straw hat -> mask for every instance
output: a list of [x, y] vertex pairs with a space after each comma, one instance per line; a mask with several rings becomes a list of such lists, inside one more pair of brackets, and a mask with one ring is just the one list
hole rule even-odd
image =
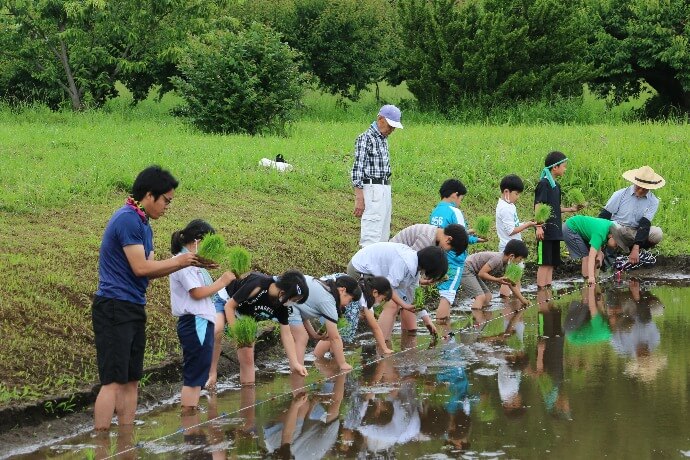
[[666, 367], [667, 363], [667, 358], [663, 355], [649, 355], [647, 356], [642, 356], [627, 362], [625, 368], [624, 374], [630, 377], [636, 378], [643, 382], [648, 383], [654, 381], [659, 371]]
[[630, 182], [644, 189], [657, 189], [663, 187], [665, 184], [665, 179], [654, 171], [651, 167], [646, 165], [636, 169], [634, 169], [624, 172], [622, 176]]

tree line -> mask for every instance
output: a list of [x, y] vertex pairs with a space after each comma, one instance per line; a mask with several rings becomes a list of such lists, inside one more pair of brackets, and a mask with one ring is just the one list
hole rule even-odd
[[513, 102], [582, 96], [583, 84], [615, 104], [637, 96], [648, 87], [655, 90], [644, 109], [649, 117], [690, 111], [690, 0], [346, 0], [1, 0], [0, 5], [0, 98], [13, 107], [40, 102], [54, 109], [98, 107], [116, 95], [115, 82], [121, 82], [132, 92], [135, 102], [146, 98], [153, 87], [161, 94], [176, 89], [187, 103], [181, 113], [205, 131], [254, 133], [281, 126], [293, 117], [304, 89], [309, 85], [354, 101], [365, 87], [385, 81], [395, 85], [405, 81], [419, 108], [449, 114], [463, 104], [494, 106]]

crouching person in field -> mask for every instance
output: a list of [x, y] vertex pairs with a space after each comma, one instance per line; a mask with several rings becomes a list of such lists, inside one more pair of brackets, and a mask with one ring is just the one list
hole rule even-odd
[[578, 215], [567, 219], [562, 227], [563, 235], [571, 259], [582, 259], [582, 276], [591, 284], [596, 283], [596, 271], [601, 265], [604, 256], [602, 250], [606, 246], [610, 248], [616, 248], [619, 231], [615, 223], [609, 220], [587, 216]]
[[[310, 295], [307, 282], [303, 274], [295, 270], [290, 270], [278, 277], [252, 272], [248, 276], [232, 281], [226, 288], [229, 299], [225, 306], [225, 315], [229, 327], [233, 327], [237, 317], [248, 316], [258, 321], [265, 320], [277, 321], [280, 325], [280, 337], [288, 359], [291, 370], [303, 376], [307, 375], [306, 368], [298, 361], [293, 338], [289, 325], [289, 314], [295, 303], [303, 302]], [[252, 344], [250, 353], [241, 353], [238, 348], [238, 360], [240, 364], [240, 381], [242, 385], [255, 384], [254, 353], [254, 345]]]
[[[216, 310], [211, 297], [236, 278], [232, 272], [225, 272], [214, 282], [206, 269], [198, 267], [188, 267], [174, 273], [169, 276], [172, 314], [178, 318], [177, 331], [183, 353], [183, 385], [181, 393], [181, 403], [183, 415], [194, 413], [198, 405], [201, 389], [208, 379], [214, 348], [214, 325], [216, 317]], [[196, 252], [197, 243], [214, 230], [207, 222], [198, 219], [192, 221], [182, 230], [174, 232], [171, 237], [171, 253], [176, 257], [192, 252]]]
[[[370, 276], [385, 276], [389, 281], [393, 290], [392, 298], [384, 307], [379, 317], [379, 324], [386, 340], [390, 340], [396, 316], [400, 309], [415, 312], [414, 299], [414, 289], [421, 284], [432, 284], [438, 282], [446, 276], [448, 269], [448, 263], [445, 251], [438, 246], [431, 246], [415, 251], [404, 244], [388, 242], [380, 242], [362, 248], [352, 258], [348, 266], [348, 274], [355, 278]], [[417, 313], [432, 334], [436, 334], [436, 329], [425, 309]]]
[[618, 224], [620, 231], [618, 244], [629, 255], [629, 263], [636, 264], [640, 262], [640, 250], [654, 247], [662, 240], [663, 234], [661, 228], [652, 225], [652, 221], [658, 209], [659, 201], [652, 191], [665, 186], [665, 180], [649, 166], [644, 166], [638, 169], [628, 170], [622, 176], [631, 183], [629, 187], [616, 191], [608, 201], [598, 217], [611, 220]]
[[[309, 337], [319, 340], [327, 340], [330, 344], [331, 351], [341, 371], [351, 370], [352, 366], [347, 363], [344, 353], [343, 342], [338, 329], [338, 320], [342, 315], [342, 309], [355, 299], [359, 299], [362, 294], [360, 287], [355, 279], [347, 275], [343, 275], [331, 280], [323, 280], [314, 278], [310, 276], [305, 276], [309, 291], [309, 296], [300, 304], [294, 305], [289, 318], [291, 332], [294, 338], [298, 362], [304, 365], [304, 357]], [[325, 320], [325, 334], [317, 334], [309, 320], [317, 318]]]
[[471, 255], [465, 260], [464, 271], [461, 284], [462, 289], [473, 299], [472, 308], [475, 319], [484, 318], [479, 312], [490, 305], [492, 297], [491, 291], [486, 284], [486, 280], [509, 286], [512, 292], [524, 306], [529, 305], [529, 301], [522, 295], [518, 287], [502, 274], [508, 263], [520, 264], [528, 255], [528, 248], [522, 240], [510, 239], [502, 252], [478, 252]]
[[108, 430], [113, 416], [117, 411], [119, 427], [134, 424], [138, 392], [138, 383], [142, 376], [145, 345], [146, 299], [145, 295], [149, 279], [164, 277], [188, 266], [204, 266], [194, 253], [187, 253], [172, 259], [155, 261], [153, 249], [153, 234], [149, 220], [162, 218], [173, 198], [179, 182], [168, 172], [157, 166], [152, 166], [142, 171], [134, 181], [131, 194], [123, 206], [113, 214], [105, 229], [100, 249], [98, 266], [99, 276], [98, 288], [92, 306], [92, 318], [101, 387], [94, 406], [95, 430]]

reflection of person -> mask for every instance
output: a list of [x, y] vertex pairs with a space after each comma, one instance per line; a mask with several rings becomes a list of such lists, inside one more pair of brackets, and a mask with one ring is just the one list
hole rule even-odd
[[662, 230], [658, 227], [650, 225], [658, 209], [659, 199], [650, 191], [663, 187], [666, 181], [649, 166], [644, 166], [640, 168], [627, 171], [622, 176], [633, 184], [629, 187], [615, 191], [601, 212], [599, 217], [612, 220], [621, 227], [621, 246], [625, 252], [629, 254], [629, 262], [636, 265], [639, 261], [639, 255], [640, 249], [650, 248], [658, 244], [663, 236]]
[[392, 209], [389, 154], [387, 137], [397, 128], [402, 129], [400, 109], [392, 105], [384, 105], [380, 110], [376, 120], [371, 125], [368, 130], [360, 135], [355, 142], [355, 157], [351, 175], [352, 184], [354, 188], [355, 197], [354, 216], [361, 218], [360, 246], [363, 247], [376, 242], [388, 241], [390, 234], [390, 226]]
[[[458, 265], [455, 260], [467, 250], [468, 236], [464, 226], [457, 224], [451, 224], [442, 228], [427, 224], [415, 224], [404, 229], [394, 236], [390, 241], [404, 244], [415, 250], [419, 250], [429, 246], [438, 246], [445, 250], [448, 261], [448, 280], [439, 284], [440, 303], [437, 313], [437, 318], [443, 325], [448, 319], [451, 305], [455, 298], [456, 292], [459, 287], [462, 274], [462, 265]], [[401, 328], [408, 330], [416, 330], [416, 319], [414, 313], [404, 310], [401, 313]]]
[[346, 374], [336, 374], [340, 369], [331, 363], [318, 360], [315, 364], [321, 373], [327, 377], [331, 377], [333, 381], [324, 383], [322, 392], [328, 392], [329, 405], [324, 404], [318, 397], [309, 398], [306, 393], [296, 390], [293, 382], [293, 392], [294, 396], [289, 408], [279, 420], [268, 425], [264, 429], [265, 440], [268, 451], [284, 458], [323, 458], [336, 443], [340, 426], [339, 414], [340, 408], [344, 395]]
[[[281, 340], [290, 364], [291, 371], [307, 376], [306, 368], [297, 359], [294, 341], [289, 325], [289, 315], [293, 304], [303, 301], [309, 294], [308, 286], [305, 278], [299, 271], [290, 270], [278, 277], [274, 277], [260, 273], [254, 272], [243, 278], [233, 280], [226, 288], [229, 299], [225, 306], [226, 319], [230, 328], [234, 325], [236, 318], [244, 315], [249, 316], [258, 321], [263, 320], [273, 320], [279, 323]], [[240, 380], [242, 384], [253, 384], [255, 379], [253, 353], [254, 344], [252, 344], [252, 353], [245, 355], [238, 350], [238, 359], [240, 363]]]
[[609, 340], [611, 336], [610, 328], [602, 313], [603, 305], [603, 296], [596, 285], [591, 284], [582, 288], [582, 296], [580, 301], [572, 301], [566, 319], [565, 328], [567, 341], [574, 345], [582, 345], [596, 343]]
[[[216, 316], [215, 308], [211, 297], [236, 277], [232, 272], [225, 272], [214, 282], [206, 269], [195, 267], [188, 267], [171, 274], [169, 278], [172, 314], [178, 318], [177, 331], [183, 353], [183, 385], [181, 393], [181, 404], [183, 409], [194, 409], [198, 405], [201, 387], [208, 381], [214, 346], [214, 324]], [[197, 243], [207, 234], [214, 233], [214, 229], [206, 222], [196, 218], [183, 229], [173, 233], [171, 239], [171, 253], [176, 257], [191, 252], [196, 252]]]
[[612, 315], [615, 320], [611, 322], [612, 333], [611, 342], [612, 346], [616, 352], [631, 359], [626, 365], [626, 374], [636, 377], [643, 381], [653, 381], [657, 373], [666, 363], [666, 357], [652, 352], [660, 345], [660, 333], [656, 324], [652, 319], [652, 307], [657, 308], [660, 304], [659, 298], [648, 292], [641, 291], [639, 281], [632, 278], [629, 283], [629, 293], [618, 292], [613, 303], [620, 303], [620, 308], [617, 304], [611, 306], [610, 311], [622, 314], [622, 319], [617, 314]]
[[99, 253], [99, 281], [92, 307], [92, 317], [101, 387], [94, 406], [95, 430], [106, 430], [110, 427], [113, 414], [117, 412], [119, 426], [134, 424], [139, 382], [142, 376], [145, 345], [146, 305], [145, 293], [150, 279], [166, 276], [190, 265], [203, 266], [195, 254], [189, 253], [159, 262], [154, 259], [153, 234], [149, 221], [163, 216], [174, 196], [178, 181], [167, 171], [153, 165], [139, 173], [132, 186], [132, 195], [128, 197], [125, 204], [113, 214], [105, 229]]

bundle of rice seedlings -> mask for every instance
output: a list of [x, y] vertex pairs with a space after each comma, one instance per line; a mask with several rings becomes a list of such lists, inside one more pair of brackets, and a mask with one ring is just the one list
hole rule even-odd
[[344, 317], [340, 317], [338, 320], [337, 324], [337, 328], [340, 330], [347, 328], [349, 325], [349, 324], [348, 320]]
[[585, 197], [581, 189], [577, 188], [573, 188], [568, 193], [568, 201], [573, 205], [585, 205], [586, 203]]
[[215, 234], [208, 234], [200, 241], [197, 251], [197, 255], [202, 258], [218, 263], [226, 256], [228, 249], [224, 239], [221, 235]]
[[509, 263], [506, 267], [504, 275], [507, 278], [513, 283], [515, 284], [520, 281], [523, 274], [523, 268], [518, 264], [513, 263]]
[[420, 310], [424, 309], [426, 297], [426, 293], [423, 287], [420, 286], [415, 288], [414, 299], [413, 305], [414, 305], [416, 310]]
[[474, 226], [474, 229], [477, 235], [481, 237], [486, 237], [489, 232], [492, 220], [492, 218], [488, 216], [482, 216], [478, 217]]
[[251, 255], [245, 248], [238, 246], [233, 246], [227, 250], [223, 266], [224, 265], [238, 277], [250, 271], [251, 263]]
[[552, 207], [550, 205], [543, 203], [538, 203], [535, 208], [535, 220], [538, 224], [542, 224], [546, 222], [551, 216], [552, 211]]
[[226, 334], [228, 338], [234, 340], [236, 343], [237, 348], [251, 347], [255, 342], [258, 329], [258, 324], [252, 317], [246, 316], [237, 318], [233, 326], [228, 328]]

